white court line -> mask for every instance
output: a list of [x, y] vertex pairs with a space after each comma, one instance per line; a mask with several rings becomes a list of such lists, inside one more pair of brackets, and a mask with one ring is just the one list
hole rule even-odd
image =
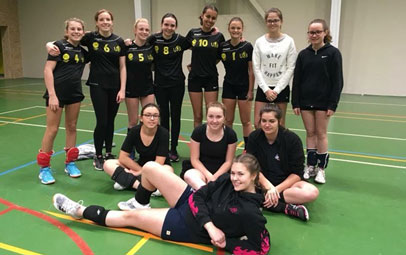
[[[359, 164], [370, 165], [386, 167], [393, 168], [406, 169], [406, 166], [400, 166], [384, 164], [366, 162], [362, 161], [349, 160], [333, 158], [330, 158], [331, 160], [340, 161]], [[17, 125], [28, 126], [46, 128], [46, 125], [33, 124], [17, 122], [1, 121], [0, 119], [0, 123], [14, 124]], [[93, 133], [93, 130], [79, 129], [77, 129], [77, 131], [91, 133]], [[126, 134], [118, 133], [114, 133], [114, 135], [121, 136], [126, 136]], [[180, 143], [184, 143], [186, 144], [190, 143], [189, 141], [179, 140]], [[59, 127], [59, 129], [63, 130], [66, 128], [62, 127]], [[236, 148], [242, 150], [244, 149], [242, 148]]]
[[394, 104], [384, 103], [380, 103], [364, 102], [360, 102], [344, 101], [340, 101], [340, 103], [353, 104], [358, 104], [373, 105], [390, 106], [396, 106], [405, 107], [406, 105], [402, 104]]

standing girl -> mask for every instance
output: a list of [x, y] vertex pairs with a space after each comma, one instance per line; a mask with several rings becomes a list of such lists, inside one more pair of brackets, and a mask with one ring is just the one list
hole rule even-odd
[[189, 31], [186, 37], [192, 46], [192, 53], [191, 68], [188, 79], [188, 85], [189, 95], [193, 109], [194, 121], [194, 128], [202, 123], [203, 115], [203, 89], [206, 106], [211, 102], [217, 101], [218, 95], [218, 74], [216, 66], [220, 44], [225, 41], [224, 36], [219, 32], [213, 32], [218, 13], [218, 11], [216, 7], [212, 5], [207, 5], [204, 8], [199, 18], [200, 20], [201, 27], [192, 29]]
[[128, 127], [128, 131], [138, 123], [138, 111], [140, 102], [142, 107], [150, 103], [154, 103], [155, 98], [153, 88], [152, 72], [151, 68], [154, 59], [153, 54], [153, 48], [150, 44], [146, 43], [147, 39], [150, 34], [150, 27], [147, 19], [141, 18], [136, 20], [134, 27], [135, 39], [131, 41], [131, 44], [127, 46], [126, 61], [127, 74], [126, 97], [126, 103], [129, 122]]
[[325, 20], [320, 19], [316, 19], [310, 22], [308, 29], [308, 38], [310, 45], [299, 53], [295, 69], [292, 94], [292, 104], [295, 115], [301, 115], [306, 131], [307, 163], [303, 176], [305, 180], [315, 176], [315, 181], [319, 183], [325, 183], [325, 168], [327, 167], [329, 158], [328, 149], [327, 127], [330, 117], [335, 113], [343, 86], [342, 57], [340, 51], [329, 43], [332, 39], [329, 29]]
[[[185, 77], [182, 68], [182, 64], [183, 52], [188, 49], [190, 45], [186, 38], [176, 33], [177, 23], [177, 19], [175, 15], [171, 13], [167, 13], [162, 17], [161, 24], [161, 32], [150, 36], [150, 42], [154, 44], [155, 58], [154, 57], [155, 79], [155, 93], [157, 102], [161, 110], [161, 125], [170, 131], [171, 135], [171, 142], [169, 154], [170, 160], [175, 162], [179, 161], [179, 156], [177, 152], [177, 147], [181, 124], [181, 111], [185, 88]], [[171, 120], [171, 125], [169, 125], [169, 117]]]
[[82, 91], [81, 78], [87, 57], [87, 52], [80, 46], [80, 42], [84, 34], [84, 24], [82, 20], [75, 18], [71, 18], [65, 21], [65, 39], [55, 42], [55, 45], [59, 50], [61, 54], [56, 57], [49, 55], [44, 70], [44, 78], [47, 91], [44, 96], [46, 103], [47, 127], [42, 142], [41, 148], [37, 156], [37, 163], [41, 166], [39, 178], [43, 184], [50, 184], [55, 182], [50, 167], [50, 161], [53, 150], [53, 143], [59, 128], [61, 118], [64, 107], [65, 110], [66, 146], [65, 145], [66, 157], [65, 163], [66, 165], [65, 172], [71, 177], [77, 177], [81, 176], [81, 172], [76, 166], [74, 162], [77, 158], [79, 150], [76, 147], [76, 126], [81, 102], [84, 98]]
[[238, 17], [235, 17], [230, 20], [228, 27], [231, 39], [223, 43], [220, 48], [221, 56], [226, 72], [224, 79], [223, 87], [222, 100], [227, 110], [225, 124], [232, 128], [234, 119], [236, 103], [238, 102], [241, 124], [242, 122], [244, 142], [246, 147], [248, 137], [252, 130], [250, 118], [251, 118], [251, 103], [253, 96], [254, 76], [252, 66], [252, 55], [253, 49], [252, 44], [246, 41], [242, 42], [243, 23], [242, 19]]
[[293, 39], [288, 35], [281, 32], [281, 28], [283, 21], [283, 17], [281, 11], [277, 8], [270, 8], [265, 14], [265, 20], [268, 31], [268, 33], [258, 38], [254, 46], [253, 61], [253, 65], [255, 76], [255, 80], [258, 86], [255, 102], [254, 113], [254, 123], [256, 126], [259, 122], [259, 112], [267, 103], [274, 102], [282, 111], [282, 117], [280, 121], [280, 126], [285, 126], [286, 113], [287, 105], [289, 101], [290, 92], [289, 83], [292, 77], [295, 65], [297, 54]]
[[[123, 101], [125, 97], [126, 74], [125, 57], [125, 46], [122, 38], [112, 33], [113, 27], [113, 16], [111, 12], [103, 9], [96, 12], [95, 17], [96, 27], [97, 31], [86, 33], [81, 42], [82, 45], [87, 46], [89, 53], [91, 63], [89, 77], [86, 84], [90, 86], [90, 94], [97, 121], [93, 136], [96, 152], [93, 164], [96, 170], [103, 170], [104, 159], [115, 158], [111, 155], [114, 129], [114, 121], [119, 107], [119, 103]], [[53, 55], [60, 53], [57, 48], [48, 42], [47, 47], [49, 52]], [[102, 154], [103, 144], [105, 144], [106, 153], [104, 158]]]

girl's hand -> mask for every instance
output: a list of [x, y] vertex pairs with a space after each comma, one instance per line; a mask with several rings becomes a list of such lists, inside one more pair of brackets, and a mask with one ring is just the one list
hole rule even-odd
[[300, 108], [294, 108], [293, 111], [295, 115], [300, 115]]
[[117, 95], [116, 100], [117, 103], [121, 103], [125, 98], [125, 92], [120, 90]]
[[271, 188], [267, 190], [265, 194], [265, 198], [264, 207], [268, 208], [272, 206], [273, 207], [277, 206], [280, 196], [279, 192], [276, 187], [271, 187]]
[[59, 106], [59, 101], [57, 97], [55, 96], [49, 96], [48, 104], [51, 110], [55, 112], [58, 110]]

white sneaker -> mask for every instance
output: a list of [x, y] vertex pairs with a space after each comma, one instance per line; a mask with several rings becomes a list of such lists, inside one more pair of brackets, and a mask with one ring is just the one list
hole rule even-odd
[[140, 209], [147, 209], [151, 208], [149, 203], [145, 205], [143, 205], [136, 201], [134, 197], [130, 199], [129, 200], [120, 202], [118, 203], [118, 207], [122, 210], [126, 211]]
[[322, 184], [326, 183], [325, 174], [325, 170], [321, 168], [319, 168], [319, 169], [316, 176], [314, 180], [316, 180], [314, 181], [320, 184]]
[[161, 197], [162, 195], [158, 189], [152, 193], [151, 196], [157, 197]]
[[315, 166], [313, 166], [307, 165], [304, 170], [303, 178], [306, 180], [308, 180], [312, 177], [316, 176], [316, 173]]
[[125, 187], [120, 184], [116, 182], [115, 182], [113, 186], [114, 189], [120, 191], [125, 189]]
[[80, 219], [84, 217], [78, 215], [77, 212], [81, 207], [85, 207], [82, 205], [83, 201], [81, 200], [77, 202], [73, 201], [64, 195], [58, 193], [53, 196], [53, 204], [56, 209], [62, 212], [71, 216], [76, 219]]

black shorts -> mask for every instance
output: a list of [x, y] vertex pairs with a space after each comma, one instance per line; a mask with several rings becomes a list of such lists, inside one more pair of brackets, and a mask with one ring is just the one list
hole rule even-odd
[[[65, 105], [76, 104], [74, 103], [82, 102], [84, 98], [84, 96], [82, 97], [80, 97], [68, 100], [60, 100], [58, 99], [59, 102], [59, 106], [60, 108], [64, 108]], [[49, 105], [49, 98], [45, 98], [46, 101], [45, 104], [47, 108]]]
[[[257, 91], [255, 101], [267, 103], [288, 103], [290, 98], [290, 88], [289, 86], [285, 86], [287, 87], [280, 92], [277, 97], [274, 101], [268, 101], [264, 93], [260, 87], [257, 88]], [[268, 88], [272, 89], [275, 87], [270, 87]]]
[[308, 106], [300, 106], [300, 110], [311, 111], [326, 111], [328, 110], [327, 107], [323, 107], [310, 105]]
[[126, 87], [126, 92], [125, 96], [128, 98], [134, 98], [145, 97], [149, 95], [154, 94], [154, 89], [152, 85], [148, 86], [138, 87], [132, 86]]
[[245, 100], [247, 99], [248, 87], [249, 87], [247, 83], [247, 86], [233, 86], [232, 84], [224, 82], [223, 85], [222, 98], [228, 99], [232, 99]]
[[161, 233], [161, 239], [182, 242], [193, 242], [192, 234], [190, 233], [185, 221], [185, 214], [187, 210], [189, 210], [188, 198], [193, 192], [192, 188], [188, 185], [177, 202], [174, 208], [169, 209], [164, 221]]
[[191, 92], [202, 92], [204, 88], [205, 93], [206, 92], [210, 92], [217, 91], [219, 90], [218, 81], [218, 77], [208, 78], [210, 79], [195, 77], [193, 78], [189, 78], [188, 81], [188, 91]]

